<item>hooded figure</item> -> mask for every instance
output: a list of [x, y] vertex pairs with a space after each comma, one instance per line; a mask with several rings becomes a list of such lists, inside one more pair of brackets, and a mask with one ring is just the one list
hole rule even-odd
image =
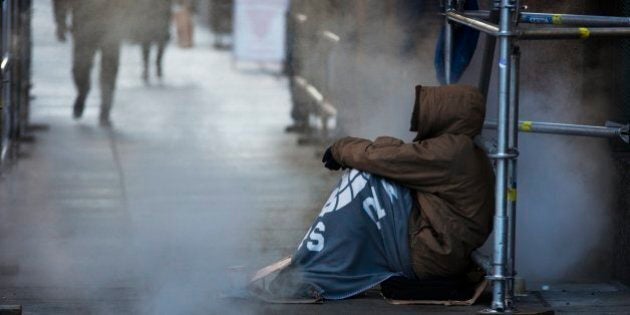
[[491, 232], [494, 212], [494, 174], [492, 166], [485, 153], [473, 143], [473, 138], [481, 132], [485, 115], [485, 101], [481, 93], [474, 87], [457, 85], [437, 87], [416, 87], [416, 99], [411, 119], [411, 131], [418, 132], [412, 144], [390, 137], [381, 137], [373, 141], [349, 137], [336, 141], [331, 148], [332, 158], [343, 167], [352, 168], [378, 175], [396, 182], [415, 191], [416, 208], [411, 213], [408, 229], [413, 270], [419, 279], [454, 276], [463, 273], [470, 265], [470, 255], [472, 251], [483, 245]]
[[[411, 130], [417, 132], [414, 142], [408, 143], [389, 137], [381, 137], [373, 141], [348, 137], [337, 141], [326, 152], [323, 159], [326, 167], [333, 170], [348, 168], [290, 260], [267, 287], [251, 286], [253, 292], [266, 300], [279, 301], [290, 299], [342, 299], [355, 295], [379, 284], [393, 288], [399, 285], [391, 282], [410, 281], [413, 288], [428, 284], [430, 295], [450, 300], [464, 291], [461, 286], [446, 288], [445, 296], [435, 291], [430, 282], [452, 279], [463, 279], [465, 274], [472, 269], [470, 255], [473, 250], [483, 245], [491, 231], [494, 208], [494, 177], [491, 163], [482, 150], [475, 146], [472, 138], [480, 133], [485, 115], [485, 99], [475, 88], [466, 86], [446, 86], [442, 87], [417, 87], [411, 122]], [[261, 276], [254, 279], [263, 279], [275, 267], [271, 266]]]

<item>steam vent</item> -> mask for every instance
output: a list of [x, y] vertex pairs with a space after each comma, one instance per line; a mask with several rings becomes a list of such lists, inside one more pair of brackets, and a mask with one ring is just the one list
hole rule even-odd
[[630, 0], [601, 1], [475, 0], [1, 0], [0, 13], [0, 314], [615, 314], [630, 314]]

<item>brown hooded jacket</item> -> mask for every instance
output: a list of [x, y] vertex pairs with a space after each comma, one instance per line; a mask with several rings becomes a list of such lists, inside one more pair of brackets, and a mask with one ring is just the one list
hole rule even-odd
[[409, 224], [409, 232], [413, 269], [420, 279], [437, 276], [446, 277], [461, 274], [470, 266], [470, 253], [484, 243], [491, 232], [494, 209], [494, 175], [491, 163], [483, 151], [474, 145], [473, 137], [480, 134], [485, 116], [485, 100], [477, 89], [469, 86], [453, 85], [440, 87], [416, 87], [416, 98], [411, 123], [411, 131], [417, 131], [417, 136], [412, 144], [390, 137], [380, 137], [373, 141], [349, 137], [338, 140], [332, 147], [333, 156], [341, 165], [376, 174], [396, 181], [414, 190], [416, 195], [418, 209], [412, 212]]

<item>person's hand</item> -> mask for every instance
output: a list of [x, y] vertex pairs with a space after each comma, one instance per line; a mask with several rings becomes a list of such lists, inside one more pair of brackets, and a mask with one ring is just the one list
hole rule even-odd
[[333, 156], [331, 147], [328, 147], [323, 156], [322, 161], [327, 169], [335, 171], [341, 169], [342, 165], [337, 162], [334, 158]]
[[66, 41], [66, 37], [67, 27], [63, 26], [58, 26], [56, 30], [56, 34], [58, 41], [63, 42], [65, 42]]

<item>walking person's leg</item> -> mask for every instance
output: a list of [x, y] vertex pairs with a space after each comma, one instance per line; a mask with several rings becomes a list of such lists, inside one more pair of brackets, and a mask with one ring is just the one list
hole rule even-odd
[[157, 46], [156, 70], [157, 76], [158, 78], [162, 78], [163, 74], [163, 58], [166, 46], [166, 41], [158, 41]]
[[194, 30], [193, 13], [192, 11], [189, 7], [187, 11], [188, 15], [186, 21], [187, 26], [186, 29], [186, 33], [187, 43], [186, 48], [190, 48], [194, 46]]
[[119, 64], [120, 54], [120, 42], [116, 40], [112, 40], [105, 43], [101, 46], [101, 69], [100, 76], [101, 98], [101, 110], [99, 118], [100, 125], [108, 126], [110, 123], [110, 114], [113, 101]]
[[145, 83], [148, 83], [149, 79], [149, 63], [151, 47], [151, 43], [148, 41], [146, 41], [141, 43], [142, 58], [143, 62], [143, 67], [142, 78]]
[[74, 36], [73, 47], [73, 65], [72, 70], [74, 82], [77, 90], [77, 96], [74, 103], [73, 110], [73, 116], [76, 120], [82, 116], [85, 106], [85, 102], [90, 89], [90, 76], [96, 50], [97, 44], [90, 39], [79, 36]]

